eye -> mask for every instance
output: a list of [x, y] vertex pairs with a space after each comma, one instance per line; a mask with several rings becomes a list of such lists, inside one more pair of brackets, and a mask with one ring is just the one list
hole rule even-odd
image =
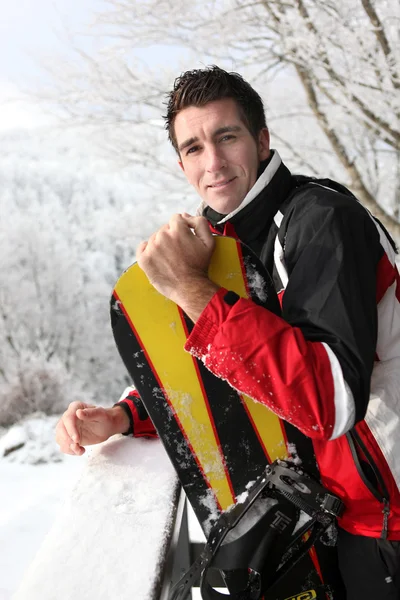
[[186, 155], [192, 154], [198, 150], [199, 146], [193, 146], [191, 147], [187, 150]]
[[223, 136], [220, 140], [221, 141], [228, 141], [236, 138], [235, 137], [235, 136], [231, 134], [227, 134]]

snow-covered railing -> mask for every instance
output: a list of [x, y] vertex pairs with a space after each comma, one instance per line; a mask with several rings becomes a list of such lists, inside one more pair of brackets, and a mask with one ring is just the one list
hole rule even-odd
[[189, 565], [189, 555], [186, 510], [183, 498], [179, 501], [179, 487], [175, 474], [163, 447], [158, 440], [131, 439], [116, 436], [109, 441], [94, 447], [70, 495], [26, 573], [13, 600], [109, 600], [113, 598], [143, 600], [166, 600], [172, 580], [176, 581]]

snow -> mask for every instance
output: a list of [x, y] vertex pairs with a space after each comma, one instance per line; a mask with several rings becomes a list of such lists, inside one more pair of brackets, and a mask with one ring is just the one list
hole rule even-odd
[[208, 534], [212, 527], [216, 521], [219, 515], [215, 496], [212, 490], [210, 488], [205, 495], [200, 499], [200, 504], [204, 506], [208, 510], [209, 514], [208, 518], [204, 523], [204, 528], [207, 534]]
[[54, 436], [55, 427], [59, 417], [58, 416], [46, 417], [41, 413], [35, 413], [34, 415], [25, 418], [15, 425], [9, 428], [7, 432], [0, 438], [0, 457], [4, 457], [9, 463], [30, 464], [42, 464], [50, 462], [59, 462], [63, 461], [63, 456], [60, 452]]
[[234, 541], [246, 533], [278, 502], [276, 499], [266, 497], [257, 499], [256, 501], [243, 516], [239, 522], [227, 535], [224, 541], [224, 544], [229, 543]]
[[261, 302], [265, 303], [268, 298], [268, 287], [267, 283], [261, 274], [257, 271], [257, 267], [248, 258], [245, 262], [249, 290], [251, 291], [251, 295], [257, 297]]
[[[69, 600], [74, 597], [97, 600], [116, 598], [126, 598], [134, 589], [136, 598], [143, 600], [149, 598], [157, 573], [157, 565], [164, 547], [175, 504], [176, 478], [159, 440], [140, 440], [115, 436], [103, 444], [93, 447], [87, 463], [64, 506], [14, 596], [14, 600], [53, 600]], [[106, 567], [106, 577], [100, 571]]]
[[[69, 600], [73, 597], [88, 600], [99, 600], [114, 597], [122, 599], [135, 589], [135, 599], [146, 600], [154, 583], [157, 563], [161, 554], [175, 503], [176, 477], [164, 450], [159, 440], [146, 440], [115, 436], [103, 444], [91, 447], [85, 457], [62, 456], [56, 449], [54, 438], [55, 418], [36, 415], [7, 430], [0, 439], [0, 477], [2, 484], [0, 499], [0, 545], [8, 551], [2, 552], [0, 560], [0, 600]], [[99, 565], [107, 566], [107, 577], [100, 577]], [[24, 445], [4, 456], [5, 451], [24, 443]], [[57, 462], [45, 462], [46, 453], [49, 459]], [[132, 569], [132, 556], [136, 565]]]
[[33, 466], [29, 464], [10, 463], [5, 460], [0, 460], [0, 479], [1, 483], [0, 506], [0, 545], [2, 549], [0, 557], [0, 600], [9, 600], [22, 578], [24, 572], [34, 557], [37, 551], [59, 510], [60, 504], [72, 485], [84, 464], [85, 459], [78, 461], [73, 457], [66, 457], [63, 461], [57, 464], [42, 464]]

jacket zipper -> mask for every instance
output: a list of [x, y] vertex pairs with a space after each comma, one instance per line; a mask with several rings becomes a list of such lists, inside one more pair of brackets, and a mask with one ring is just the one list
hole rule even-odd
[[[365, 445], [358, 433], [354, 428], [353, 430], [347, 433], [346, 435], [355, 464], [361, 478], [368, 489], [381, 504], [383, 504], [383, 524], [380, 539], [387, 539], [388, 533], [388, 522], [390, 511], [390, 507], [389, 494], [386, 485], [380, 472]], [[371, 481], [366, 476], [363, 470], [357, 453], [356, 446], [360, 448], [365, 456], [375, 476], [382, 493], [372, 485]]]

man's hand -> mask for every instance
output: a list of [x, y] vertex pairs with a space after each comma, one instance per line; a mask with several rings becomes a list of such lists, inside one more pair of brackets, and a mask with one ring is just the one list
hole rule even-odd
[[139, 266], [143, 269], [152, 285], [162, 294], [176, 303], [195, 321], [217, 290], [218, 286], [209, 280], [207, 272], [215, 245], [215, 241], [209, 229], [206, 219], [202, 217], [193, 217], [185, 213], [172, 216], [170, 221], [139, 246], [137, 252], [137, 259]]
[[59, 445], [61, 452], [72, 455], [82, 455], [85, 451], [84, 446], [96, 444], [104, 441], [116, 433], [125, 433], [129, 428], [129, 419], [122, 407], [104, 408], [79, 402], [72, 402], [57, 424], [56, 429], [56, 440]]

